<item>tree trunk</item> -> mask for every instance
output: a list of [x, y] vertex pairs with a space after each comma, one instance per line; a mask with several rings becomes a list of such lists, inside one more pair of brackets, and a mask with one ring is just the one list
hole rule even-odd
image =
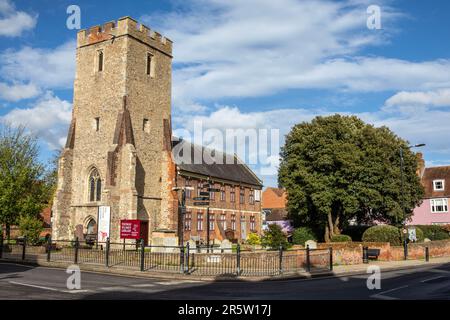
[[6, 238], [9, 243], [10, 239], [10, 226], [7, 222], [6, 227], [6, 231], [5, 229], [6, 233]]
[[325, 226], [325, 229], [324, 240], [326, 243], [330, 242], [331, 238], [330, 237], [329, 230], [328, 226]]
[[325, 242], [330, 242], [333, 236], [341, 234], [340, 233], [339, 225], [340, 221], [339, 216], [338, 214], [333, 223], [333, 217], [331, 212], [329, 213], [328, 214], [328, 222], [325, 228], [325, 234], [324, 238]]
[[339, 215], [338, 215], [335, 220], [334, 227], [334, 233], [335, 235], [339, 235], [341, 232], [339, 228]]

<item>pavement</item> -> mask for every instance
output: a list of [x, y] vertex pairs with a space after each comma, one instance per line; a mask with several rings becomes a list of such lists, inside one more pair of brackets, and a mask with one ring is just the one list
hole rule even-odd
[[69, 275], [65, 269], [0, 262], [0, 299], [59, 299], [63, 300], [82, 299], [117, 299], [124, 300], [128, 299], [201, 300], [295, 300], [299, 299], [310, 300], [324, 300], [358, 299], [381, 300], [414, 299], [450, 300], [450, 263], [447, 258], [417, 265], [414, 261], [398, 262], [398, 266], [381, 262], [370, 266], [379, 265], [381, 271], [380, 288], [369, 290], [367, 286], [368, 278], [371, 274], [367, 273], [367, 265], [349, 266], [343, 268], [335, 267], [335, 274], [318, 278], [300, 279], [282, 279], [271, 281], [248, 281], [244, 279], [237, 279], [233, 281], [226, 281], [167, 278], [149, 278], [138, 276], [127, 276], [86, 271], [81, 271], [81, 288], [69, 291], [66, 284]]

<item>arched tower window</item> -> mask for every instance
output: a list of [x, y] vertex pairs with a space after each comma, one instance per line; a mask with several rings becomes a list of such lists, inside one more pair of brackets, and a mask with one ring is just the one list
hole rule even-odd
[[87, 233], [88, 235], [92, 235], [96, 233], [96, 221], [93, 219], [89, 220], [89, 221], [87, 225]]
[[93, 202], [96, 201], [101, 201], [102, 183], [100, 176], [97, 169], [93, 169], [90, 174], [89, 177], [89, 201]]

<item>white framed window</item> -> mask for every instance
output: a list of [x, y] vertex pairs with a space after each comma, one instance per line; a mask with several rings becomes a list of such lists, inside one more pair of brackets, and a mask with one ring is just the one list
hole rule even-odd
[[445, 181], [441, 179], [439, 180], [433, 180], [433, 187], [434, 191], [443, 191], [445, 187]]
[[448, 212], [448, 200], [445, 198], [441, 198], [439, 199], [432, 199], [430, 200], [431, 212], [434, 213], [443, 213]]

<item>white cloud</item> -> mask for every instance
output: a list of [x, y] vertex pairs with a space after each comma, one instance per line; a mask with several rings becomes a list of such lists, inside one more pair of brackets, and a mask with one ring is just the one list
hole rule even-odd
[[28, 99], [36, 97], [40, 94], [40, 89], [35, 85], [30, 83], [28, 84], [17, 84], [9, 85], [5, 83], [0, 82], [0, 99], [9, 101], [16, 102], [23, 99]]
[[383, 30], [367, 30], [366, 24], [368, 1], [339, 1], [256, 0], [236, 1], [216, 0], [212, 1], [196, 0], [180, 6], [177, 11], [166, 14], [160, 13], [141, 17], [142, 21], [158, 29], [174, 41], [174, 107], [182, 107], [186, 100], [189, 106], [202, 99], [218, 99], [226, 97], [249, 97], [270, 95], [288, 89], [332, 89], [368, 92], [390, 90], [413, 90], [442, 88], [450, 85], [450, 60], [411, 62], [406, 60], [367, 56], [361, 56], [362, 50], [370, 46], [385, 44], [389, 41], [390, 34], [398, 32], [392, 24], [403, 16], [385, 2], [381, 2]]
[[15, 37], [19, 36], [25, 31], [32, 30], [36, 26], [38, 15], [32, 15], [22, 11], [17, 11], [14, 5], [11, 1], [7, 0], [0, 0], [0, 36]]
[[407, 106], [416, 106], [439, 107], [446, 107], [450, 106], [450, 88], [431, 91], [417, 91], [409, 92], [405, 91], [399, 92], [393, 96], [388, 99], [385, 104], [386, 107]]
[[51, 92], [47, 92], [44, 96], [39, 99], [32, 107], [20, 109], [18, 108], [12, 110], [4, 116], [0, 117], [0, 121], [7, 122], [14, 126], [23, 125], [28, 129], [46, 142], [50, 149], [57, 149], [63, 146], [67, 133], [67, 128], [70, 123], [72, 106], [68, 101], [62, 100], [57, 97]]
[[75, 52], [76, 44], [74, 40], [52, 49], [45, 49], [28, 47], [24, 47], [19, 50], [6, 50], [0, 56], [1, 60], [0, 65], [1, 76], [11, 81], [26, 82], [30, 82], [38, 86], [45, 88], [72, 88], [75, 74]]

